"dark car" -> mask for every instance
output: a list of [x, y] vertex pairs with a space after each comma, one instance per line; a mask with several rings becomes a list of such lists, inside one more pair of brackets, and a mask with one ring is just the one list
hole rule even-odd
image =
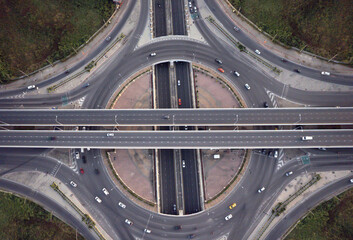
[[301, 72], [300, 69], [294, 69], [295, 72], [300, 73]]
[[82, 160], [84, 164], [85, 163], [88, 161], [86, 161], [86, 157], [84, 156], [82, 156]]
[[96, 174], [99, 174], [99, 169], [96, 168], [94, 171]]
[[218, 64], [222, 64], [222, 61], [221, 60], [216, 58], [215, 60]]
[[264, 107], [266, 108], [270, 107], [269, 106], [267, 102], [264, 102]]
[[56, 140], [56, 137], [55, 136], [51, 136], [50, 138], [49, 136], [49, 140]]
[[188, 239], [193, 239], [195, 236], [195, 234], [190, 234], [189, 236], [188, 234]]
[[182, 229], [182, 226], [181, 225], [177, 225], [173, 228], [176, 230], [178, 230]]
[[281, 61], [285, 63], [288, 62], [286, 59], [282, 58]]

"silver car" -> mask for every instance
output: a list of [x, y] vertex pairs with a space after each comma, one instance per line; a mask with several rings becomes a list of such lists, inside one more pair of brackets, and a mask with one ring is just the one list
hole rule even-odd
[[121, 202], [118, 203], [118, 204], [120, 207], [125, 209], [126, 207], [126, 205]]
[[103, 191], [105, 195], [109, 195], [109, 193], [106, 188], [103, 188], [102, 191]]

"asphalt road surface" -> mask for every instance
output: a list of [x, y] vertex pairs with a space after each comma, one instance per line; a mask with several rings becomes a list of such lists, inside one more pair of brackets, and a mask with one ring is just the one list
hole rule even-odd
[[[254, 130], [232, 131], [109, 131], [54, 131], [12, 130], [0, 132], [0, 147], [13, 147], [48, 148], [52, 147], [59, 148], [100, 148], [104, 149], [117, 148], [140, 148], [144, 149], [153, 148], [167, 149], [214, 148], [252, 149], [267, 148], [318, 148], [322, 147], [326, 148], [339, 147], [344, 148], [353, 147], [353, 130], [340, 129], [336, 130], [330, 130]], [[301, 140], [306, 136], [311, 136], [312, 140]]]
[[[122, 110], [82, 109], [78, 110], [36, 109], [16, 109], [10, 110], [0, 109], [0, 126], [24, 126], [28, 125], [33, 126], [41, 125], [52, 126], [58, 125], [85, 126], [144, 125], [149, 126], [162, 125], [166, 126], [177, 125], [187, 126], [204, 125], [222, 125], [226, 126], [243, 125], [342, 125], [353, 124], [353, 108], [281, 108], [253, 109], [249, 108], [239, 109], [186, 109], [192, 107], [190, 83], [185, 77], [177, 75], [181, 85], [176, 87], [178, 87], [178, 96], [182, 101], [182, 105], [177, 109], [138, 109]], [[157, 81], [159, 101], [158, 102], [161, 108], [168, 108], [170, 106], [169, 81], [165, 81], [165, 78], [168, 74], [157, 75], [161, 80]]]

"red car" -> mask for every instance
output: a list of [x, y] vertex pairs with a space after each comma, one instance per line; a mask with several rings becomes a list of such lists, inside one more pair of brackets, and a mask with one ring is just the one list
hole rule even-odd
[[220, 67], [219, 66], [218, 71], [219, 71], [223, 73], [224, 73], [224, 69]]
[[180, 107], [181, 104], [181, 99], [179, 97], [178, 103]]
[[84, 172], [83, 168], [80, 168], [80, 173], [83, 174], [84, 174]]

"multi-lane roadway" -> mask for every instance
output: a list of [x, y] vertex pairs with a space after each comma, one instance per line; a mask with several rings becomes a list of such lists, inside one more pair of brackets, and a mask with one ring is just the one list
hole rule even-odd
[[[108, 126], [125, 125], [132, 126], [136, 125], [153, 126], [157, 125], [172, 126], [195, 126], [199, 125], [204, 126], [220, 125], [224, 126], [271, 125], [353, 125], [353, 108], [349, 107], [345, 108], [324, 108], [269, 108], [217, 109], [192, 109], [188, 108], [170, 109], [130, 109], [108, 110], [88, 109], [70, 110], [24, 109], [20, 110], [14, 109], [8, 110], [0, 109], [0, 126], [53, 126], [57, 125], [70, 126]], [[167, 98], [162, 98], [162, 102], [166, 103], [170, 102], [169, 94]], [[191, 96], [186, 97], [182, 99], [188, 99], [187, 103], [191, 102]], [[187, 85], [184, 81], [182, 85]]]
[[250, 149], [269, 148], [326, 148], [339, 147], [346, 148], [353, 147], [353, 129], [332, 129], [328, 130], [271, 130], [215, 131], [46, 131], [18, 130], [0, 131], [0, 147], [7, 147], [48, 148], [52, 147], [59, 148], [88, 148], [109, 149], [113, 148], [120, 149], [132, 148], [141, 149], [146, 149], [150, 148], [155, 149], [207, 149], [211, 148], [232, 149], [242, 149], [246, 148]]
[[[73, 170], [67, 167], [55, 168], [56, 164], [61, 164], [52, 159], [43, 157], [47, 150], [42, 151], [39, 147], [83, 147], [88, 145], [115, 148], [130, 146], [160, 148], [163, 144], [167, 146], [202, 148], [207, 146], [251, 148], [268, 147], [290, 147], [300, 148], [313, 147], [352, 146], [352, 134], [351, 130], [293, 131], [248, 131], [214, 132], [172, 131], [157, 133], [114, 132], [114, 136], [108, 137], [107, 134], [112, 132], [48, 131], [39, 132], [5, 131], [1, 132], [1, 146], [31, 146], [38, 149], [16, 149], [0, 148], [2, 176], [15, 171], [28, 171], [55, 172], [55, 177], [67, 185], [71, 179], [78, 183], [78, 187], [72, 190], [76, 197], [83, 202], [96, 220], [113, 239], [185, 239], [193, 233], [196, 239], [217, 239], [225, 235], [230, 239], [247, 239], [267, 212], [281, 190], [293, 179], [309, 172], [343, 170], [352, 170], [352, 150], [333, 149], [324, 151], [310, 150], [311, 161], [308, 165], [293, 160], [277, 169], [280, 160], [257, 151], [252, 151], [250, 161], [241, 180], [224, 201], [197, 214], [177, 217], [157, 214], [144, 209], [131, 202], [112, 182], [105, 169], [99, 150], [84, 151], [89, 163], [77, 162], [79, 168], [85, 168], [85, 174], [80, 175], [78, 169]], [[135, 7], [137, 1], [127, 1], [126, 12], [110, 36], [118, 34], [132, 12], [139, 12], [139, 19], [133, 32], [128, 35], [128, 40], [121, 50], [108, 61], [104, 71], [99, 71], [89, 79], [90, 84], [88, 88], [78, 87], [62, 94], [47, 94], [39, 95], [29, 94], [26, 88], [0, 93], [0, 107], [4, 108], [60, 106], [65, 103], [85, 97], [84, 108], [104, 108], [115, 91], [133, 73], [157, 63], [176, 60], [193, 61], [203, 65], [207, 68], [216, 70], [218, 66], [214, 61], [216, 57], [222, 59], [225, 72], [223, 76], [243, 97], [248, 106], [262, 108], [265, 101], [272, 107], [268, 92], [289, 100], [311, 106], [353, 106], [352, 92], [339, 92], [305, 91], [287, 86], [263, 73], [242, 53], [226, 44], [208, 28], [201, 13], [195, 23], [207, 44], [184, 37], [173, 37], [161, 39], [136, 47], [146, 25], [148, 14], [148, 1], [140, 1], [140, 9]], [[220, 9], [216, 1], [197, 1], [197, 5], [204, 7], [204, 3], [229, 32], [251, 50], [261, 49], [261, 57], [289, 71], [300, 68], [302, 75], [322, 81], [353, 86], [352, 77], [333, 73], [329, 76], [320, 76], [321, 69], [313, 69], [290, 62], [284, 62], [277, 56], [260, 46], [242, 31], [235, 33], [233, 29], [234, 24]], [[253, 121], [258, 125], [270, 122], [284, 122], [296, 125], [316, 123], [329, 125], [326, 121], [342, 125], [350, 122], [349, 115], [329, 114], [314, 119], [300, 112], [274, 115], [265, 115], [272, 111], [258, 109], [247, 120], [243, 115], [231, 113], [220, 120], [216, 117], [210, 121], [222, 121], [231, 125], [238, 125]], [[89, 125], [101, 125], [115, 125], [136, 121], [141, 121], [143, 117], [131, 116], [121, 119], [111, 112], [100, 120], [95, 117], [77, 117], [74, 121], [58, 115], [59, 111], [51, 110], [42, 118], [28, 114], [21, 123], [18, 119], [18, 115], [5, 121], [1, 116], [0, 123], [3, 127], [13, 121], [14, 125], [45, 123], [49, 125]], [[194, 124], [191, 115], [185, 116], [169, 113], [169, 119], [163, 117], [167, 115], [156, 111], [151, 118], [145, 116], [145, 122], [172, 125]], [[1, 186], [24, 194], [56, 211], [66, 211], [57, 208], [48, 200], [12, 184], [2, 181]], [[315, 202], [335, 193], [340, 186], [349, 186], [348, 177], [314, 197]], [[78, 221], [70, 221], [71, 216], [61, 213], [62, 217], [73, 225], [88, 239], [97, 238], [86, 231]], [[165, 19], [165, 1], [153, 1], [153, 10]], [[279, 237], [290, 225], [280, 224], [270, 233], [268, 239]], [[63, 73], [36, 86], [42, 88], [62, 79], [67, 74]], [[289, 223], [294, 222], [307, 209], [301, 208], [296, 215], [288, 215], [291, 219]], [[71, 72], [90, 62], [92, 57], [72, 67]], [[238, 205], [233, 211], [227, 207], [235, 201]], [[300, 138], [308, 135], [313, 136], [313, 140], [305, 141]], [[124, 223], [126, 217], [134, 223], [131, 227]], [[242, 74], [236, 79], [233, 72], [235, 68]], [[102, 191], [103, 186], [109, 190], [109, 196], [104, 195]], [[266, 187], [266, 191], [260, 194], [256, 191], [261, 187]], [[124, 209], [118, 206], [120, 200], [128, 206]], [[233, 213], [233, 218], [226, 222], [224, 217]], [[102, 200], [101, 205], [93, 199], [98, 195]], [[248, 92], [244, 87], [245, 82], [252, 87]], [[287, 171], [295, 172], [289, 177], [284, 176]], [[145, 228], [151, 229], [151, 234], [143, 233]], [[195, 122], [208, 121], [199, 117]], [[152, 52], [156, 53], [156, 57], [149, 57]], [[94, 169], [100, 169], [100, 174], [96, 174]], [[175, 226], [181, 225], [182, 229], [176, 230]], [[90, 56], [97, 55], [99, 49]], [[107, 45], [106, 40], [102, 45]]]

